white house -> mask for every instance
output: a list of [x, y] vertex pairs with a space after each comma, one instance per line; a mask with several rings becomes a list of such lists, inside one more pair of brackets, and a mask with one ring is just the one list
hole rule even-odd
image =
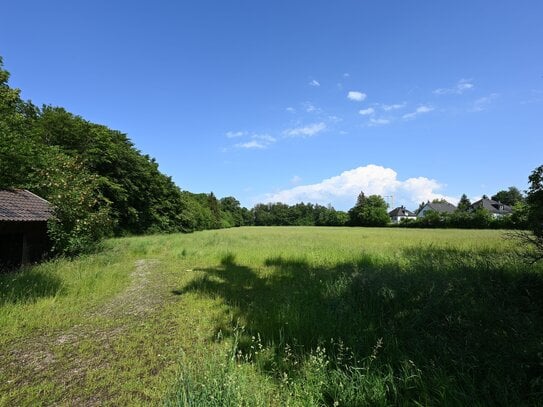
[[404, 219], [416, 219], [417, 217], [414, 213], [408, 210], [403, 206], [401, 206], [394, 209], [388, 213], [392, 223], [398, 224], [399, 223]]

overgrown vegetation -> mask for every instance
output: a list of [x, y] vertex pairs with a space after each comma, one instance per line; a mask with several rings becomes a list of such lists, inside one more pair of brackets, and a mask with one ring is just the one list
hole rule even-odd
[[[538, 405], [543, 395], [543, 343], [543, 266], [530, 266], [515, 256], [517, 243], [503, 238], [503, 232], [490, 230], [427, 230], [380, 228], [267, 228], [253, 227], [183, 234], [160, 235], [107, 240], [103, 253], [42, 264], [17, 274], [0, 276], [0, 404], [135, 404], [158, 405], [166, 401], [171, 405], [406, 405]], [[151, 264], [149, 271], [138, 270], [140, 264]]]

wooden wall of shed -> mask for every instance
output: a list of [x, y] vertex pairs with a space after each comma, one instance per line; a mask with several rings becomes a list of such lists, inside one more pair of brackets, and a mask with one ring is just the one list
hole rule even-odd
[[36, 262], [42, 259], [46, 254], [50, 248], [51, 244], [47, 234], [47, 222], [26, 222], [0, 221], [0, 269], [8, 269], [18, 267], [24, 262]]

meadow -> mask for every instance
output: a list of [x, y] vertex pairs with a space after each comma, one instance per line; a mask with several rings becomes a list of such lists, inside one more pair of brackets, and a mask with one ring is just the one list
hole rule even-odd
[[540, 405], [543, 398], [543, 266], [527, 264], [517, 253], [523, 249], [502, 230], [431, 230], [380, 228], [250, 227], [203, 232], [113, 239], [106, 241], [100, 252], [72, 260], [60, 259], [32, 267], [16, 274], [0, 275], [0, 405], [85, 405], [252, 406], [523, 405]]

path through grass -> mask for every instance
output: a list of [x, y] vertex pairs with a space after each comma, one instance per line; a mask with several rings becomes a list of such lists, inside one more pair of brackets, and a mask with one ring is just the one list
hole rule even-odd
[[[257, 405], [388, 405], [419, 403], [423, 405], [537, 405], [543, 394], [543, 280], [541, 267], [533, 269], [514, 258], [515, 243], [504, 239], [500, 231], [416, 230], [345, 228], [243, 228], [182, 235], [170, 235], [110, 240], [103, 254], [43, 265], [13, 277], [1, 277], [0, 340], [2, 347], [0, 366], [0, 401], [7, 405], [36, 403], [87, 404]], [[36, 280], [39, 285], [24, 288]]]

